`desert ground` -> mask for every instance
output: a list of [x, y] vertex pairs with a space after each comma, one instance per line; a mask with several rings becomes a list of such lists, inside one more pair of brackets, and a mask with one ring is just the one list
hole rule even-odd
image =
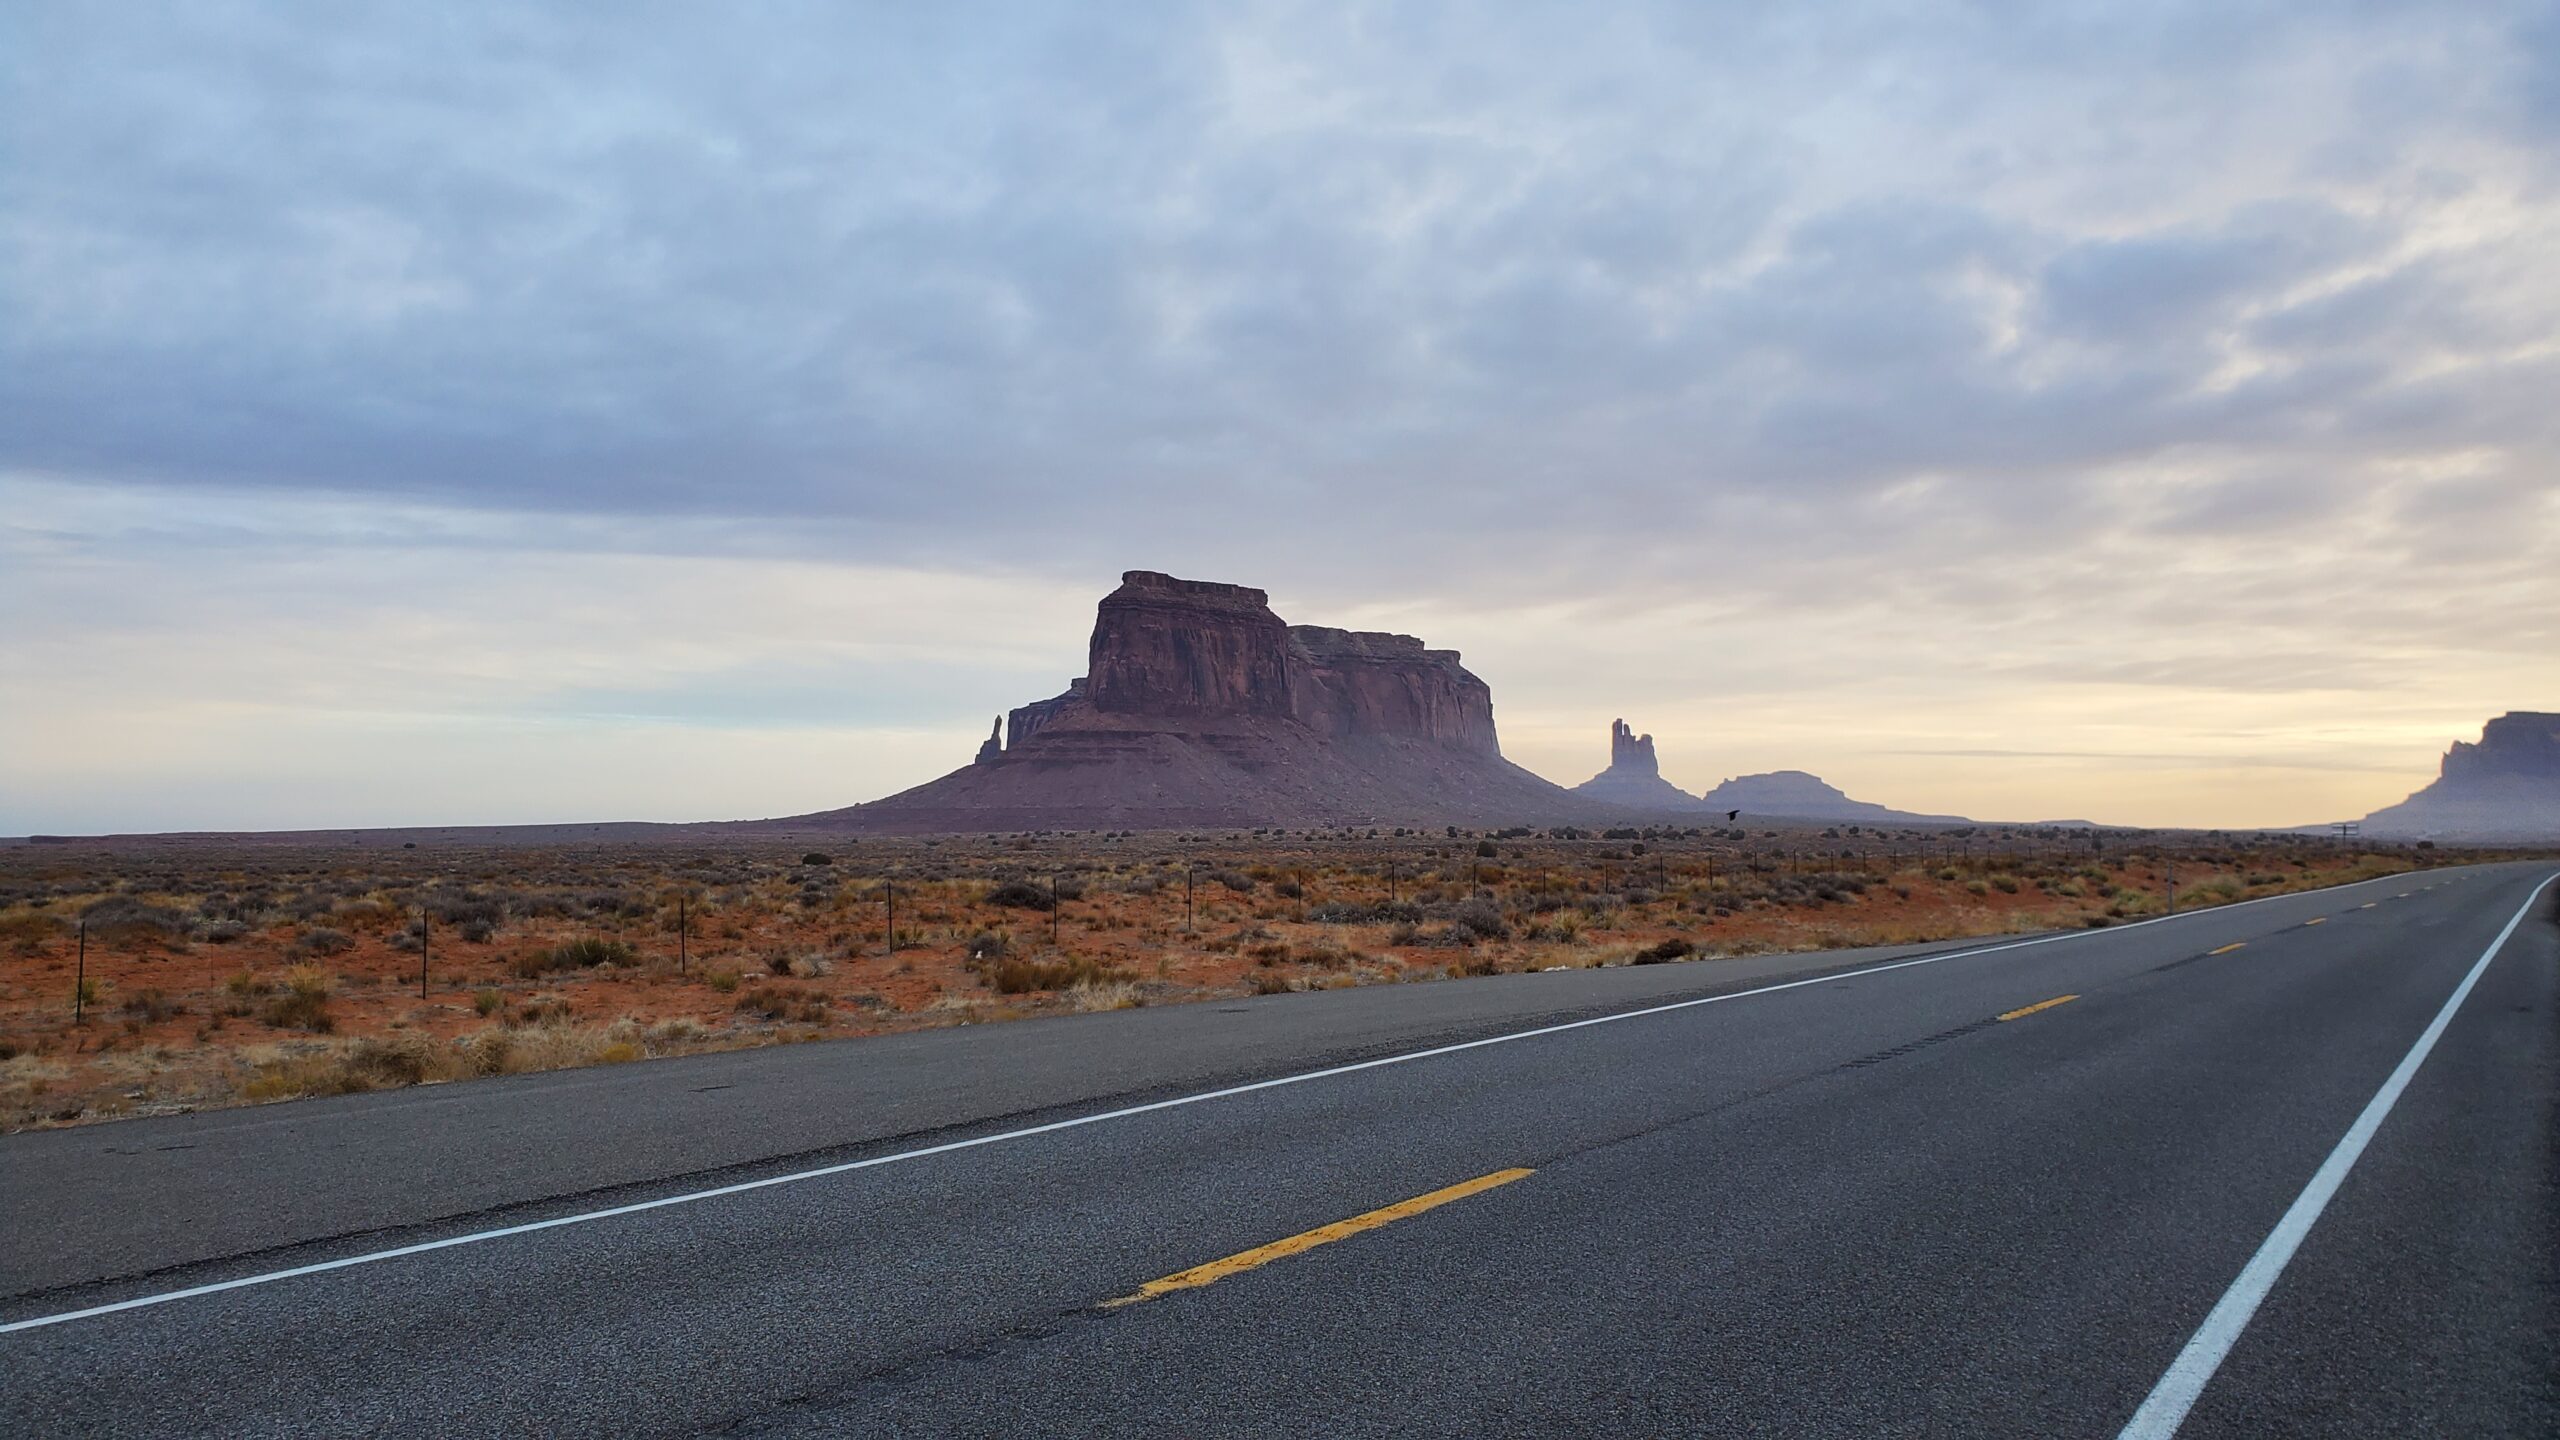
[[331, 848], [174, 841], [0, 847], [0, 1128], [21, 1129], [704, 1051], [1140, 1005], [1585, 966], [1714, 962], [1721, 957], [2117, 924], [2180, 908], [2220, 904], [2425, 866], [2436, 852], [2289, 836], [2141, 835], [2052, 830], [1886, 830], [1846, 825], [1602, 832], [1275, 832], [1031, 835], [682, 846]]

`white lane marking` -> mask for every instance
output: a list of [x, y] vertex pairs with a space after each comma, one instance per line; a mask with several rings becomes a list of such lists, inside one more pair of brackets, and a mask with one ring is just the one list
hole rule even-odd
[[1281, 1077], [900, 1152], [521, 1224], [483, 1230], [1, 1324], [2, 1335], [441, 1250], [723, 1197], [1058, 1132], [1119, 1119], [1501, 1044], [1925, 965], [2075, 939], [2115, 934], [2142, 926], [2223, 913], [2246, 906], [2325, 892], [2298, 892], [2137, 921], [2105, 929], [2062, 932], [2031, 939], [1888, 962], [1859, 969], [1541, 1027]]
[[2539, 884], [2465, 976], [2215, 1306], [2121, 1432], [2119, 1440], [2165, 1440], [2174, 1435], [2328, 1203], [2476, 983], [2556, 875]]

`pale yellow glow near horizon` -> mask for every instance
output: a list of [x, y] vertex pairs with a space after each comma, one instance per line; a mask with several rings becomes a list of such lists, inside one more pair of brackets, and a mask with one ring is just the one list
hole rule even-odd
[[[0, 740], [0, 832], [749, 818], [830, 808], [886, 795], [965, 764], [997, 711], [1054, 693], [1082, 668], [1096, 585], [763, 560], [544, 553], [456, 582], [446, 552], [356, 549], [240, 558], [270, 589], [249, 588], [219, 558], [175, 575], [92, 555], [74, 585], [159, 587], [149, 624], [109, 615], [0, 638], [13, 672], [48, 676], [37, 702], [11, 705]], [[1811, 770], [1862, 801], [1984, 819], [2233, 827], [2303, 824], [2363, 814], [2426, 783], [2442, 750], [2500, 711], [2551, 703], [2532, 657], [2475, 649], [2436, 654], [2409, 686], [2363, 691], [2070, 679], [2077, 643], [2040, 657], [2015, 636], [1856, 605], [1751, 619], [1716, 599], [1641, 611], [1574, 605], [1333, 604], [1284, 592], [1274, 604], [1289, 621], [1403, 629], [1457, 649], [1492, 686], [1507, 755], [1559, 784], [1577, 784], [1606, 764], [1606, 725], [1620, 715], [1657, 738], [1666, 778], [1695, 792], [1733, 775], [1776, 769]], [[1963, 663], [1987, 646], [1997, 663]]]

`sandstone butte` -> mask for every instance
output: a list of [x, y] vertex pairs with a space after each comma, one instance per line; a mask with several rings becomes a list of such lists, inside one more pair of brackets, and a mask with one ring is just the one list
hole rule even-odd
[[1058, 829], [1348, 825], [1500, 825], [1608, 819], [1616, 810], [1564, 789], [1502, 758], [1489, 687], [1450, 650], [1430, 649], [1414, 636], [1286, 624], [1259, 589], [1132, 570], [1099, 605], [1085, 672], [1058, 695], [1010, 710], [971, 764], [924, 785], [866, 804], [798, 818], [798, 823], [893, 833]]
[[2440, 838], [2465, 841], [2546, 840], [2560, 836], [2560, 713], [2518, 711], [2487, 721], [2479, 743], [2455, 741], [2441, 761], [2439, 778], [2401, 802], [2373, 813], [2362, 822], [2365, 834], [2409, 838]]
[[1678, 788], [1661, 776], [1652, 735], [1638, 735], [1623, 718], [1611, 722], [1611, 762], [1605, 770], [1572, 789], [1587, 798], [1617, 806], [1641, 810], [1703, 812], [1707, 807], [1699, 797]]

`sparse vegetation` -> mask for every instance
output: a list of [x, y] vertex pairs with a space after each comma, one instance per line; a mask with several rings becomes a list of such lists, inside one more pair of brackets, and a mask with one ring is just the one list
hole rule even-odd
[[[820, 865], [797, 848], [337, 851], [278, 848], [0, 851], [0, 1125], [55, 1124], [160, 1109], [336, 1093], [822, 1036], [1420, 979], [1637, 964], [2119, 922], [2163, 909], [2174, 857], [2180, 908], [2219, 904], [2434, 862], [2436, 855], [2280, 839], [2147, 845], [2056, 830], [1942, 835], [1848, 828], [1555, 831], [1152, 835], [1011, 835], [869, 842]], [[84, 1025], [71, 1026], [77, 921], [89, 919]], [[684, 966], [677, 968], [676, 896], [687, 897]], [[896, 948], [882, 929], [895, 885]], [[430, 942], [423, 996], [418, 942]]]

